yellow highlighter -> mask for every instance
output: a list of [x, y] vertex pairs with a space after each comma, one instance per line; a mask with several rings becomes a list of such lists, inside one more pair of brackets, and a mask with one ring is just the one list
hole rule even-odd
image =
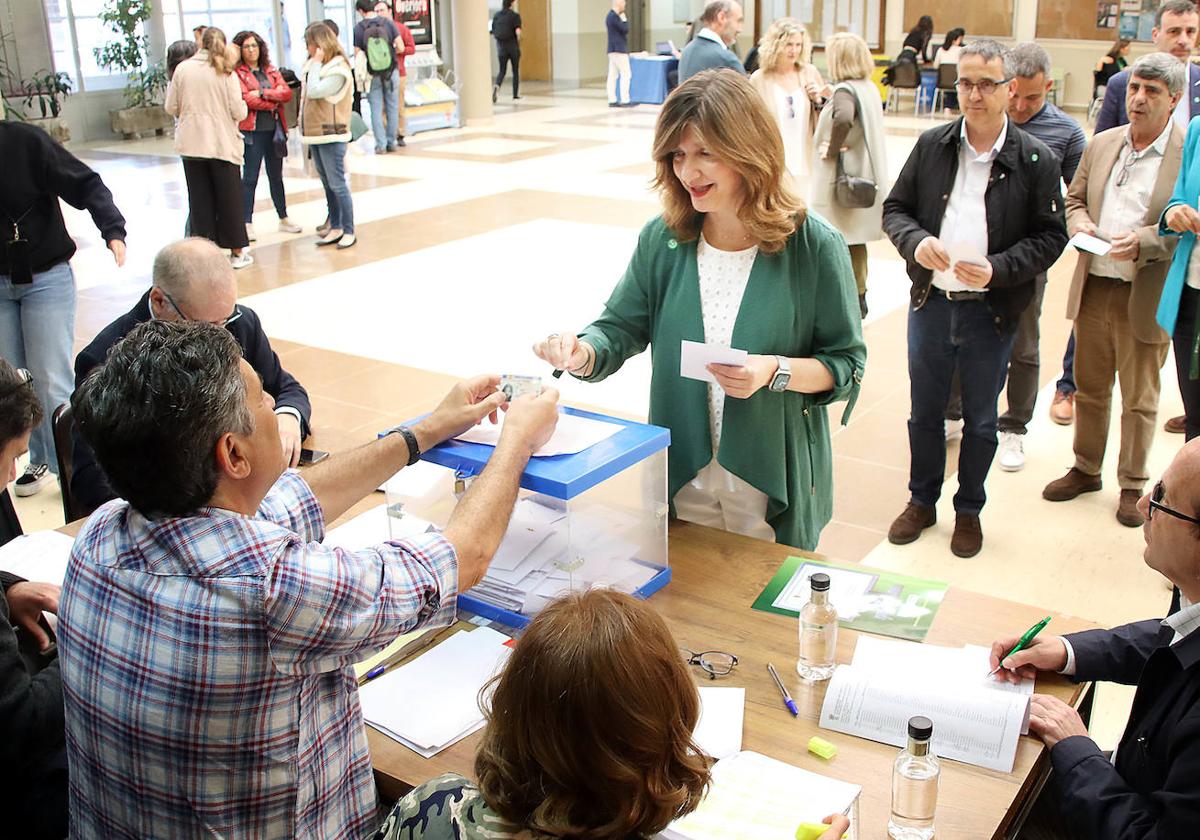
[[[816, 840], [830, 829], [830, 825], [822, 823], [801, 823], [797, 829], [795, 835], [796, 840]], [[844, 840], [849, 836], [848, 833], [841, 836]]]

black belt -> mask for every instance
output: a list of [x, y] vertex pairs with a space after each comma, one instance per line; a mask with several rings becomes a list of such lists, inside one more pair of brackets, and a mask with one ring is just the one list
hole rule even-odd
[[987, 292], [981, 291], [954, 291], [944, 290], [936, 287], [932, 287], [932, 291], [937, 294], [943, 296], [948, 300], [953, 302], [970, 301], [981, 301], [986, 299]]

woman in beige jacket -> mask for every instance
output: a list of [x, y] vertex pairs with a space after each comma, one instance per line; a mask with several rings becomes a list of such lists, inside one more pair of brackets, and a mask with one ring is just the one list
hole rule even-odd
[[831, 92], [818, 71], [811, 63], [812, 41], [804, 26], [795, 18], [780, 18], [773, 22], [759, 44], [760, 68], [749, 79], [764, 101], [780, 129], [785, 151], [786, 166], [802, 194], [808, 190], [805, 181], [809, 175], [813, 151], [812, 137], [815, 124], [815, 113]]
[[230, 54], [224, 34], [219, 28], [209, 27], [203, 35], [203, 48], [191, 58], [179, 64], [168, 87], [165, 109], [176, 118], [175, 149], [181, 155], [188, 189], [191, 234], [213, 240], [219, 247], [231, 249], [233, 268], [242, 268], [254, 262], [247, 250], [248, 240], [243, 218], [241, 172], [245, 142], [237, 125], [249, 113], [237, 78], [233, 71], [237, 56]]

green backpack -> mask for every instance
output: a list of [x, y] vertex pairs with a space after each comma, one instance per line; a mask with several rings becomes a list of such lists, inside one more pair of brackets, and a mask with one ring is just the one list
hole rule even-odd
[[368, 70], [374, 75], [389, 75], [395, 66], [395, 56], [392, 44], [388, 37], [387, 28], [380, 22], [375, 22], [366, 28], [366, 53]]

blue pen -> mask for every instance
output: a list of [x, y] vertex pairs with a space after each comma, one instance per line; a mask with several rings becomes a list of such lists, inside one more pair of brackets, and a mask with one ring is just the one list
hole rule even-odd
[[786, 689], [773, 665], [768, 663], [767, 667], [780, 692], [787, 707], [793, 716], [798, 716], [799, 712], [798, 707]]
[[363, 679], [364, 683], [372, 680], [381, 675], [385, 672], [387, 665], [379, 665], [366, 673]]

